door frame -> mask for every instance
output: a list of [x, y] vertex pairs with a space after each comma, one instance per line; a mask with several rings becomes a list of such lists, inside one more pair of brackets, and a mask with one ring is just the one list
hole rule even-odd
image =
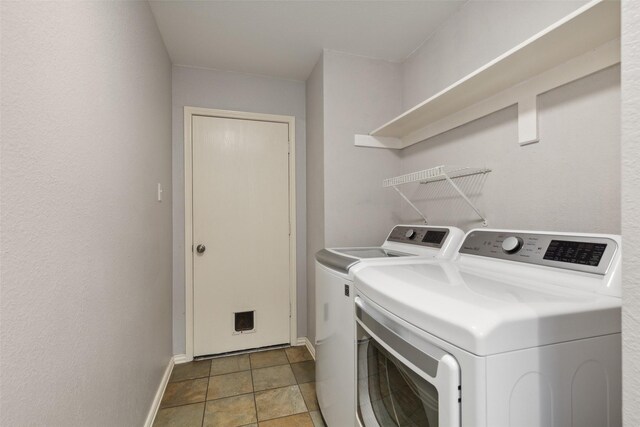
[[188, 361], [194, 358], [193, 350], [194, 339], [193, 262], [193, 179], [192, 170], [193, 166], [192, 157], [192, 116], [202, 116], [284, 123], [288, 124], [289, 134], [289, 221], [290, 225], [289, 244], [289, 295], [290, 317], [290, 344], [294, 346], [297, 342], [297, 309], [296, 250], [296, 185], [295, 162], [295, 116], [289, 116], [233, 111], [184, 106], [184, 191], [185, 245], [184, 249], [185, 263], [185, 324], [186, 328], [185, 341], [185, 351]]

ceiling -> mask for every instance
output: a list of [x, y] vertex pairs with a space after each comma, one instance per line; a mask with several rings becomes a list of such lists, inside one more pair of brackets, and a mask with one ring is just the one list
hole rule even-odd
[[429, 37], [449, 15], [453, 14], [465, 1], [461, 0], [331, 1], [325, 0], [269, 1], [216, 1], [151, 0], [150, 4], [173, 64], [273, 76], [287, 79], [306, 80], [321, 53], [323, 48], [358, 55], [397, 62], [405, 59]]

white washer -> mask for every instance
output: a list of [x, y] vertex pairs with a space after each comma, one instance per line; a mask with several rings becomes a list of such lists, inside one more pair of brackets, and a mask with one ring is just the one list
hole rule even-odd
[[437, 227], [413, 225], [399, 225], [393, 228], [381, 247], [338, 248], [321, 250], [316, 255], [316, 388], [320, 409], [329, 427], [347, 427], [356, 425], [355, 385], [355, 332], [353, 278], [354, 272], [365, 266], [397, 264], [405, 262], [441, 258], [452, 258], [465, 235], [461, 230], [453, 227]]
[[363, 268], [355, 273], [358, 356], [358, 418], [365, 427], [403, 425], [485, 427], [530, 427], [567, 426], [596, 427], [621, 425], [621, 241], [620, 236], [492, 230], [473, 230], [467, 234], [456, 258], [448, 262], [431, 262]]

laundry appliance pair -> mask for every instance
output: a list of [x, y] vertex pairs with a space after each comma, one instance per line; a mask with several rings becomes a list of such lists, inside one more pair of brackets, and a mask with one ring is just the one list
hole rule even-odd
[[[619, 236], [500, 230], [473, 230], [463, 236], [461, 231], [450, 227], [396, 226], [381, 247], [324, 250], [317, 253], [316, 373], [318, 400], [328, 426], [469, 426], [473, 427], [530, 426], [616, 426], [621, 424], [620, 308], [620, 272], [621, 242]], [[358, 259], [358, 255], [375, 253], [386, 256]], [[418, 255], [413, 246], [430, 250]]]

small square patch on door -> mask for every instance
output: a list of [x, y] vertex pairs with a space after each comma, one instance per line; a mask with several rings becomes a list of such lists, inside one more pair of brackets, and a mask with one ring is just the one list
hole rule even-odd
[[242, 312], [234, 312], [234, 334], [240, 334], [244, 333], [255, 332], [255, 311], [246, 311]]

